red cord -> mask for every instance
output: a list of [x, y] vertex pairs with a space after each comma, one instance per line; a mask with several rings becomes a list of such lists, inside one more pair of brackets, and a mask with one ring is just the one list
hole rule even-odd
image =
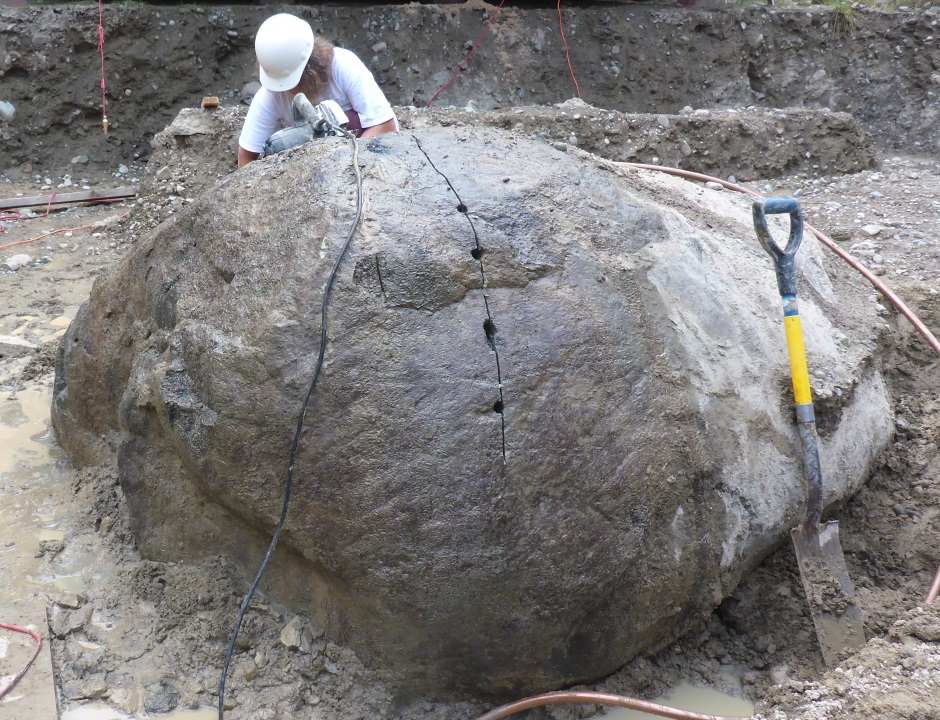
[[[15, 222], [24, 219], [38, 219], [50, 215], [52, 202], [58, 192], [54, 192], [50, 197], [45, 214], [38, 216], [32, 216], [24, 218], [18, 210], [4, 210], [0, 211], [0, 223], [4, 222], [9, 223]], [[7, 229], [2, 225], [0, 225], [0, 233], [4, 232]]]
[[22, 214], [16, 210], [2, 210], [0, 213], [0, 233], [5, 232], [6, 228], [5, 223], [10, 224], [22, 219]]
[[102, 125], [106, 135], [108, 130], [106, 90], [105, 71], [104, 46], [105, 38], [103, 24], [102, 0], [99, 0], [99, 24], [98, 33], [99, 39], [98, 48], [101, 60], [101, 80], [102, 112], [103, 116]]
[[[14, 246], [32, 243], [58, 233], [73, 231], [77, 231], [90, 228], [96, 224], [94, 222], [83, 226], [71, 228], [64, 228], [52, 231], [36, 237], [0, 246], [0, 251]], [[102, 200], [98, 202], [120, 202], [122, 199], [114, 199], [112, 200]], [[128, 215], [131, 211], [127, 211], [118, 218], [122, 219]]]
[[461, 70], [475, 53], [489, 28], [492, 24], [506, 0], [501, 0], [484, 29], [476, 43], [468, 54], [458, 65], [455, 71], [447, 81], [431, 98], [427, 103], [425, 107], [429, 107], [433, 102], [453, 81]]
[[25, 628], [0, 622], [0, 628], [29, 635], [37, 642], [30, 658], [25, 665], [4, 688], [0, 689], [0, 699], [7, 695], [26, 673], [38, 655], [42, 644], [42, 638], [35, 632]]
[[557, 9], [558, 13], [559, 27], [561, 36], [565, 50], [568, 69], [575, 86], [577, 98], [581, 99], [581, 95], [578, 83], [573, 70], [570, 57], [569, 50], [563, 27], [561, 4], [561, 0], [558, 0]]

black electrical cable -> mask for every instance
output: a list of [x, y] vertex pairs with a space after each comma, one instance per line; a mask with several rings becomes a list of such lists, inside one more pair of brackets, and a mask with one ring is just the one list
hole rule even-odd
[[224, 701], [225, 681], [241, 625], [252, 597], [273, 554], [288, 513], [296, 454], [307, 408], [322, 368], [327, 340], [327, 312], [329, 297], [337, 272], [360, 222], [363, 207], [362, 186], [362, 179], [358, 161], [359, 143], [353, 134], [340, 128], [340, 132], [353, 142], [353, 163], [357, 184], [357, 209], [352, 225], [331, 271], [323, 293], [321, 319], [320, 347], [312, 379], [302, 403], [290, 452], [288, 469], [281, 514], [270, 544], [259, 570], [242, 603], [224, 661], [221, 676], [218, 695], [218, 719], [224, 720]]

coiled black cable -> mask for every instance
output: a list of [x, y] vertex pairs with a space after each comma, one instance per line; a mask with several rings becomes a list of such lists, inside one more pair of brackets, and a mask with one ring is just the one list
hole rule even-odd
[[288, 470], [281, 513], [270, 544], [259, 570], [242, 603], [223, 664], [218, 695], [218, 719], [224, 720], [224, 695], [226, 678], [241, 625], [251, 600], [260, 582], [262, 576], [273, 554], [288, 513], [293, 479], [293, 473], [296, 454], [307, 408], [322, 368], [327, 340], [327, 312], [329, 297], [337, 272], [360, 222], [363, 206], [362, 179], [358, 161], [359, 143], [355, 136], [340, 127], [338, 131], [353, 142], [353, 164], [357, 185], [357, 209], [352, 225], [334, 264], [323, 292], [321, 315], [320, 347], [312, 379], [302, 403], [290, 452]]

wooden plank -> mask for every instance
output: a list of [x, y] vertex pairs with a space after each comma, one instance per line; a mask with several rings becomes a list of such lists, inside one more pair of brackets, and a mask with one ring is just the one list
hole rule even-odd
[[52, 206], [82, 202], [92, 202], [100, 200], [110, 200], [132, 198], [137, 195], [137, 186], [126, 186], [124, 187], [67, 193], [57, 193], [53, 195], [21, 197], [0, 200], [0, 210], [25, 208], [38, 206], [47, 207], [52, 200]]

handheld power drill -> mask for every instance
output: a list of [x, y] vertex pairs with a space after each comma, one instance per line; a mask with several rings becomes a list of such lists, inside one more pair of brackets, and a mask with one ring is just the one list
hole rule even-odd
[[303, 144], [315, 139], [333, 135], [340, 135], [343, 128], [348, 121], [348, 118], [337, 102], [330, 100], [326, 100], [316, 105], [312, 104], [302, 92], [293, 97], [292, 107], [294, 126], [276, 132], [267, 139], [264, 146], [264, 155], [272, 155]]

